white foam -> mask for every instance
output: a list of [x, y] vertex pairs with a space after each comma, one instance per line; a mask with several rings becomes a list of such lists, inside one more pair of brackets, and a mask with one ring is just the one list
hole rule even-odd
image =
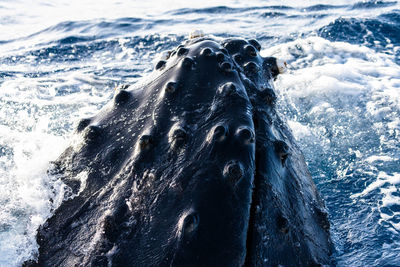
[[[61, 201], [58, 195], [62, 194], [63, 186], [58, 180], [54, 180], [46, 174], [47, 165], [49, 160], [55, 158], [60, 152], [65, 142], [63, 138], [44, 134], [40, 134], [34, 133], [30, 134], [12, 132], [12, 136], [8, 136], [13, 142], [8, 144], [13, 146], [14, 155], [12, 159], [15, 164], [6, 173], [2, 173], [0, 191], [0, 202], [3, 206], [0, 212], [0, 216], [1, 226], [9, 228], [6, 232], [0, 231], [0, 266], [16, 266], [21, 264], [25, 260], [29, 259], [37, 250], [37, 246], [35, 237], [36, 231], [41, 223], [50, 215], [50, 210], [59, 205]], [[48, 201], [52, 198], [53, 202]]]
[[378, 161], [387, 162], [392, 161], [396, 160], [395, 159], [389, 156], [385, 155], [375, 155], [371, 156], [365, 159], [367, 162], [372, 163]]
[[[383, 192], [393, 192], [391, 191], [386, 191], [386, 189], [382, 189], [383, 185], [388, 183], [391, 185], [395, 185], [400, 184], [400, 173], [394, 173], [393, 175], [389, 175], [384, 172], [379, 172], [379, 173], [376, 180], [367, 186], [361, 193], [354, 194], [350, 197], [355, 198], [361, 196], [363, 196], [375, 190], [379, 189]], [[390, 203], [390, 198], [386, 199], [386, 203]], [[397, 202], [397, 204], [400, 204], [400, 202]]]
[[[0, 85], [0, 203], [2, 207], [0, 211], [0, 266], [18, 266], [37, 253], [36, 232], [38, 228], [50, 215], [52, 210], [60, 205], [64, 198], [66, 188], [57, 177], [48, 176], [46, 172], [50, 161], [55, 160], [65, 148], [70, 140], [69, 136], [74, 122], [80, 118], [94, 114], [99, 108], [111, 95], [110, 91], [104, 90], [104, 82], [81, 71], [66, 72], [38, 78], [18, 77], [14, 79], [5, 79]], [[66, 95], [55, 95], [59, 88], [67, 88], [72, 91]], [[18, 66], [23, 72], [28, 71], [22, 63]], [[85, 77], [87, 82], [83, 82], [75, 77]], [[37, 67], [42, 71], [49, 67]], [[86, 185], [83, 178], [82, 186]]]
[[310, 129], [310, 128], [305, 125], [304, 125], [299, 122], [291, 120], [288, 120], [287, 122], [292, 131], [292, 132], [297, 139], [300, 139], [311, 136], [313, 135]]
[[[358, 120], [356, 111], [370, 118], [371, 124], [375, 123], [378, 128], [383, 118], [387, 121], [387, 125], [394, 134], [400, 135], [400, 122], [399, 118], [400, 102], [400, 81], [395, 77], [400, 77], [400, 66], [395, 63], [393, 56], [376, 52], [366, 47], [340, 42], [333, 42], [317, 37], [309, 37], [304, 39], [298, 39], [292, 42], [278, 45], [262, 51], [263, 56], [274, 56], [288, 62], [289, 67], [287, 73], [279, 76], [276, 82], [276, 88], [281, 96], [281, 100], [295, 110], [301, 109], [303, 114], [316, 126], [324, 121], [329, 124], [336, 125], [335, 121], [343, 119], [347, 120], [351, 119]], [[319, 132], [312, 129], [306, 131]]]
[[288, 62], [292, 69], [285, 75], [278, 79], [277, 88], [286, 88], [298, 97], [310, 97], [315, 98], [316, 96], [323, 95], [332, 97], [359, 96], [364, 93], [371, 93], [371, 99], [377, 94], [390, 95], [397, 106], [400, 100], [399, 91], [399, 82], [392, 78], [400, 76], [400, 67], [394, 63], [391, 57], [387, 55], [379, 54], [367, 48], [350, 44], [337, 42], [333, 43], [318, 37], [310, 37], [305, 39], [300, 39], [290, 43], [280, 45], [263, 51], [264, 55], [276, 56]]

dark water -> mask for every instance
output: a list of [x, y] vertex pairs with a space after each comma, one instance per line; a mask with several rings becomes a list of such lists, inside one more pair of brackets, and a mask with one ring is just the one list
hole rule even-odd
[[160, 1], [137, 3], [81, 1], [37, 2], [0, 0], [0, 206], [0, 266], [17, 266], [38, 252], [34, 235], [37, 228], [60, 202], [65, 188], [57, 179], [46, 175], [47, 162], [56, 158], [69, 142], [74, 124], [80, 118], [96, 113], [113, 96], [113, 88], [119, 84], [136, 82], [151, 71], [153, 58], [162, 51], [174, 47], [184, 40], [192, 29], [200, 29], [205, 33], [223, 37], [238, 36], [258, 39], [263, 47], [263, 54], [277, 57], [289, 63], [288, 71], [277, 80], [275, 85], [280, 98], [279, 108], [286, 118], [303, 150], [314, 179], [326, 203], [332, 224], [332, 234], [336, 248], [335, 258], [338, 266], [400, 266], [400, 15], [400, 5], [393, 1], [339, 1], [332, 4], [326, 1], [233, 1], [203, 2], [173, 1], [167, 4]]

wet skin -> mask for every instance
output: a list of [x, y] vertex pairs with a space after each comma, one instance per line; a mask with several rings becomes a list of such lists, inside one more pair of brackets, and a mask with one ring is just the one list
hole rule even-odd
[[[39, 256], [36, 262], [28, 261], [25, 265], [54, 266], [177, 266], [310, 266], [330, 263], [331, 243], [329, 233], [329, 224], [323, 203], [308, 172], [304, 159], [290, 131], [275, 111], [276, 97], [272, 82], [279, 73], [275, 58], [264, 58], [259, 55], [260, 46], [257, 41], [234, 38], [222, 40], [202, 37], [188, 41], [169, 52], [168, 56], [156, 64], [153, 72], [145, 81], [133, 86], [121, 86], [112, 100], [96, 116], [82, 120], [77, 126], [75, 139], [49, 170], [51, 174], [58, 175], [77, 195], [63, 203], [38, 231]], [[88, 174], [85, 182], [77, 178], [83, 173]]]

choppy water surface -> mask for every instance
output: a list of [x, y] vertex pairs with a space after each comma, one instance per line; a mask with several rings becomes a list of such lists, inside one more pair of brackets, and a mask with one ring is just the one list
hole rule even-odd
[[276, 89], [280, 97], [279, 110], [286, 118], [304, 152], [314, 179], [326, 203], [332, 224], [332, 234], [336, 248], [335, 258], [338, 266], [400, 266], [400, 4], [395, 1], [337, 1], [333, 4], [327, 1], [188, 1], [132, 3], [87, 0], [83, 1], [8, 1], [0, 0], [0, 207], [0, 266], [17, 266], [37, 253], [35, 238], [36, 229], [62, 201], [63, 191], [67, 190], [57, 179], [46, 174], [48, 163], [59, 155], [67, 145], [77, 119], [96, 113], [112, 96], [114, 86], [124, 83], [134, 83], [152, 70], [152, 58], [160, 51], [174, 47], [182, 41], [192, 29], [201, 29], [206, 33], [218, 36], [256, 37], [263, 46], [262, 54], [276, 56], [289, 62], [289, 70], [276, 81]]

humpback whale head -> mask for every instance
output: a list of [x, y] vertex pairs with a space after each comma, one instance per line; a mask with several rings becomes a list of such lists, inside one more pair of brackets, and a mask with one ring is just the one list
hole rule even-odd
[[[301, 264], [326, 263], [329, 255], [329, 237], [323, 204], [316, 191], [303, 159], [290, 132], [274, 109], [276, 98], [272, 82], [280, 72], [280, 67], [275, 58], [260, 56], [260, 43], [253, 39], [248, 40], [240, 38], [218, 39], [200, 35], [167, 52], [155, 65], [154, 71], [146, 80], [135, 85], [117, 88], [115, 98], [95, 116], [81, 121], [76, 130], [79, 141], [69, 147], [58, 159], [52, 172], [61, 175], [64, 182], [76, 192], [77, 196], [64, 202], [38, 232], [39, 253], [38, 264], [61, 266], [80, 265], [153, 266], [262, 266], [267, 258], [269, 264]], [[84, 185], [77, 178], [83, 172], [87, 173]]]

